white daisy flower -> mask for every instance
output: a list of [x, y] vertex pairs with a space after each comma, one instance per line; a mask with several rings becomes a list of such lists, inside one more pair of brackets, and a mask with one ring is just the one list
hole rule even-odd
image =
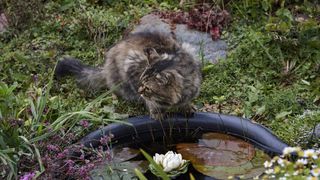
[[294, 171], [293, 174], [295, 176], [297, 176], [299, 173], [299, 171]]
[[268, 169], [264, 172], [267, 174], [271, 174], [274, 173], [274, 170], [272, 169]]
[[278, 164], [283, 167], [284, 165], [284, 160], [280, 158], [277, 160], [277, 162]]
[[318, 178], [317, 177], [309, 176], [308, 175], [307, 180], [318, 180]]
[[268, 168], [272, 167], [273, 163], [268, 161], [265, 161], [264, 163], [264, 167], [267, 168]]
[[296, 162], [296, 164], [304, 165], [308, 164], [308, 160], [306, 159], [298, 159]]
[[316, 168], [316, 169], [311, 170], [311, 174], [316, 177], [320, 176], [320, 168]]
[[316, 153], [314, 149], [307, 149], [309, 150], [305, 150], [304, 153], [303, 157], [317, 159], [318, 158]]
[[287, 155], [291, 154], [291, 153], [296, 151], [296, 148], [294, 147], [287, 147], [283, 149], [283, 155]]

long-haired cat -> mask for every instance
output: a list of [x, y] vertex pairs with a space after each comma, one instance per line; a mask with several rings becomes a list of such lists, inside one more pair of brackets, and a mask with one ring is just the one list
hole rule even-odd
[[58, 79], [66, 75], [70, 75], [75, 76], [80, 87], [90, 90], [95, 90], [103, 88], [110, 88], [117, 87], [114, 92], [117, 95], [128, 101], [139, 101], [145, 103], [150, 113], [151, 118], [159, 120], [164, 119], [166, 111], [173, 108], [186, 113], [193, 113], [193, 107], [190, 102], [199, 94], [201, 79], [201, 67], [200, 63], [195, 57], [190, 47], [186, 44], [180, 44], [172, 38], [156, 32], [143, 32], [141, 33], [132, 34], [119, 42], [108, 51], [105, 56], [105, 63], [102, 67], [94, 68], [81, 64], [80, 61], [72, 58], [65, 58], [57, 64], [55, 74]]

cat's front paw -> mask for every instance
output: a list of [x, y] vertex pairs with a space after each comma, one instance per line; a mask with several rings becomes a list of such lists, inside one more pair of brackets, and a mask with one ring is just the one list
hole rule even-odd
[[182, 113], [187, 117], [193, 117], [195, 112], [197, 111], [196, 107], [193, 105], [191, 104], [186, 106], [182, 108], [181, 109], [181, 113]]

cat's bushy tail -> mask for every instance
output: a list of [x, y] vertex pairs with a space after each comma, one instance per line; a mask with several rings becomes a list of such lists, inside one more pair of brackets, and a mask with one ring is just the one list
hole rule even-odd
[[106, 80], [104, 75], [102, 69], [92, 67], [85, 65], [80, 62], [80, 60], [70, 57], [66, 57], [61, 60], [60, 59], [58, 63], [55, 70], [55, 77], [59, 80], [67, 76], [71, 76], [75, 77], [76, 80], [78, 85], [83, 89], [88, 91], [95, 92], [106, 88]]

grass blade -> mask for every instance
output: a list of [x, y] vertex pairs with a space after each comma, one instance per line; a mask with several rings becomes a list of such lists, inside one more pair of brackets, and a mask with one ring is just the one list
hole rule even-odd
[[136, 167], [134, 170], [136, 175], [138, 176], [139, 180], [147, 180], [147, 179]]

